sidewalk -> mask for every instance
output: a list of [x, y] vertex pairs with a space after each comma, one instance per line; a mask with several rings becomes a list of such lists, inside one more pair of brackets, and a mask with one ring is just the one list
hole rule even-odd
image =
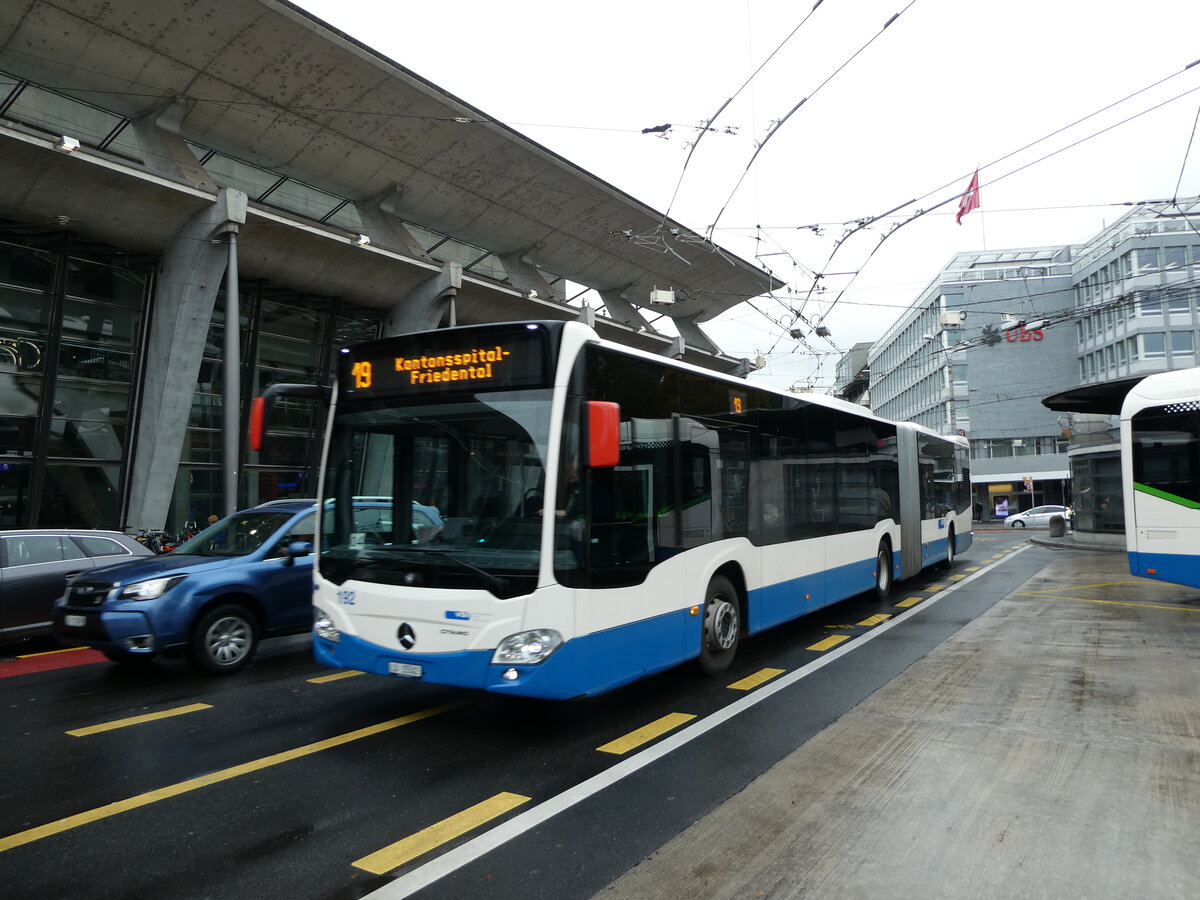
[[1176, 898], [1200, 896], [1196, 848], [1200, 825], [1200, 707], [1195, 679], [1200, 665], [1200, 592], [1135, 578], [1128, 573], [1124, 552], [1065, 556], [1039, 572], [1022, 572], [1008, 596], [725, 803], [597, 895], [604, 900], [709, 900], [713, 898], [929, 898], [933, 897]]

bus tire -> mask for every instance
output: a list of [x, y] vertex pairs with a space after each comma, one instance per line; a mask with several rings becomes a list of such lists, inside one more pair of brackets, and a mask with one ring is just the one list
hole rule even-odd
[[951, 526], [948, 533], [946, 557], [942, 564], [942, 567], [948, 569], [952, 568], [956, 555], [956, 535], [953, 526]]
[[890, 596], [893, 582], [892, 571], [892, 556], [889, 546], [886, 542], [881, 542], [877, 551], [875, 579], [875, 593], [877, 601], [881, 603], [887, 602]]
[[699, 662], [704, 673], [708, 675], [720, 674], [730, 667], [737, 650], [741, 627], [738, 593], [728, 578], [718, 575], [709, 582], [704, 604], [704, 614]]
[[245, 607], [238, 604], [227, 604], [213, 608], [204, 614], [194, 627], [189, 648], [190, 659], [197, 668], [209, 674], [219, 675], [236, 673], [249, 662], [255, 651], [257, 643], [257, 624], [253, 615]]

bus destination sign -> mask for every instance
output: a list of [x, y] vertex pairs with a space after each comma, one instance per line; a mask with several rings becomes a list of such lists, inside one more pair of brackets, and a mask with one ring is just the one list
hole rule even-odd
[[343, 355], [342, 392], [359, 396], [385, 395], [416, 395], [478, 389], [546, 386], [548, 381], [545, 333], [542, 329], [522, 326], [520, 330], [501, 329], [475, 330], [463, 334], [449, 329], [443, 333], [403, 336], [348, 348]]

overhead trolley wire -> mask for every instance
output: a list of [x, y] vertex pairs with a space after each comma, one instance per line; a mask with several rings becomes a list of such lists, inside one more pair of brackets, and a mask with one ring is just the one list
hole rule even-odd
[[796, 111], [830, 82], [882, 35], [884, 31], [918, 1], [910, 0], [908, 4], [899, 12], [892, 15], [879, 31], [874, 35], [839, 66], [809, 94], [796, 103], [783, 117], [772, 124], [763, 140], [758, 143], [747, 164], [708, 230], [710, 242], [714, 229], [760, 153], [771, 139]]
[[692, 144], [682, 166], [675, 188], [663, 217], [664, 226], [675, 203], [690, 161], [707, 128], [712, 126], [724, 111], [758, 75], [763, 69], [810, 19], [825, 0], [817, 0], [808, 13], [759, 65], [733, 94], [721, 104], [717, 110], [704, 124], [705, 128], [700, 133]]
[[[1200, 87], [1194, 87], [1103, 128], [1032, 161], [991, 179], [988, 183], [993, 184], [1053, 157], [1197, 91]], [[979, 167], [979, 172], [992, 167], [1071, 128], [1178, 76], [1196, 64], [1192, 63], [1184, 68], [1050, 133]], [[827, 316], [885, 241], [900, 228], [937, 209], [961, 198], [962, 192], [950, 196], [925, 209], [919, 209], [908, 217], [896, 223], [883, 235], [851, 278], [821, 315], [820, 321]], [[879, 215], [856, 221], [853, 227], [836, 242], [825, 264], [826, 269], [850, 237], [875, 222], [961, 181], [963, 175], [947, 184]], [[802, 313], [821, 277], [818, 273], [796, 313]]]

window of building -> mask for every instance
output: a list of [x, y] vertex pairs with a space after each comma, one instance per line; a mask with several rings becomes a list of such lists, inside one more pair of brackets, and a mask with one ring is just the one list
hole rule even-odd
[[1173, 355], [1184, 355], [1194, 353], [1194, 336], [1192, 331], [1176, 331], [1171, 333], [1171, 349]]
[[1155, 247], [1144, 247], [1137, 250], [1138, 258], [1138, 274], [1144, 274], [1159, 271], [1160, 267], [1159, 258], [1160, 257], [1159, 248]]
[[1142, 358], [1159, 358], [1165, 356], [1165, 333], [1161, 332], [1149, 332], [1141, 335], [1142, 349]]
[[1139, 316], [1161, 316], [1163, 311], [1162, 296], [1162, 291], [1150, 291], [1139, 295], [1137, 302], [1137, 312]]
[[1186, 246], [1168, 246], [1163, 249], [1163, 268], [1168, 270], [1182, 268], [1186, 266]]
[[1186, 289], [1172, 290], [1167, 292], [1167, 308], [1169, 313], [1174, 314], [1187, 314], [1190, 310], [1190, 297], [1191, 291]]

